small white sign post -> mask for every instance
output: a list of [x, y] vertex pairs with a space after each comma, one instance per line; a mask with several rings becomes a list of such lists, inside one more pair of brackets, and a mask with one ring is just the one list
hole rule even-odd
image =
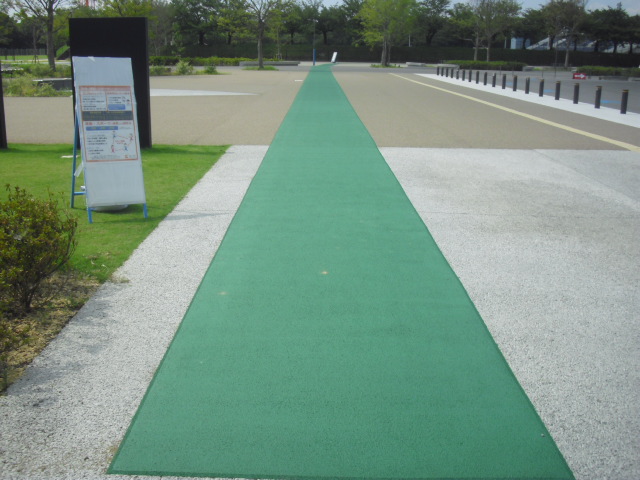
[[[130, 58], [82, 57], [72, 57], [76, 99], [76, 130], [79, 135], [84, 173], [86, 202], [90, 224], [92, 220], [92, 211], [98, 209], [114, 209], [131, 204], [143, 204], [145, 218], [147, 218], [147, 210], [138, 131], [135, 96], [133, 86], [133, 76]], [[75, 187], [75, 175], [72, 187], [72, 206]], [[76, 159], [74, 155], [74, 170]]]

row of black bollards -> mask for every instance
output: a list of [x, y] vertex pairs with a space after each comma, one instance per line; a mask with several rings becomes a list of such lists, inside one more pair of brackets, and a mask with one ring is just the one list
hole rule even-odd
[[[466, 70], [453, 67], [437, 67], [436, 74], [439, 76], [444, 76], [448, 78], [454, 78], [454, 70], [456, 79], [460, 79], [460, 70], [462, 70], [462, 80], [472, 82], [472, 70], [468, 70], [468, 78]], [[625, 115], [627, 112], [629, 90], [623, 90], [622, 93], [620, 113]], [[601, 105], [602, 86], [596, 86], [594, 108], [599, 109]], [[579, 104], [580, 87], [580, 83], [574, 83], [573, 104]], [[555, 100], [560, 100], [560, 96], [561, 82], [556, 80], [554, 96]], [[539, 96], [544, 97], [544, 88], [545, 80], [541, 79], [539, 85]], [[525, 78], [525, 94], [530, 94], [530, 77]], [[518, 79], [518, 75], [513, 75], [513, 80], [512, 84], [514, 92], [517, 91]], [[502, 89], [506, 89], [507, 78], [507, 74], [503, 74], [501, 85]], [[493, 73], [491, 84], [494, 89], [496, 86], [497, 73]], [[476, 69], [475, 82], [478, 85], [480, 81], [480, 71]], [[486, 87], [488, 80], [488, 72], [484, 71], [483, 83]]]

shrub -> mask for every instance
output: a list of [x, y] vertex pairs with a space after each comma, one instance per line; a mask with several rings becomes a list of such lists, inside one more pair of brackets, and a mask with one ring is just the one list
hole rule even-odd
[[181, 60], [177, 63], [176, 68], [176, 74], [179, 75], [191, 75], [193, 72], [194, 68], [189, 62], [184, 60]]
[[171, 71], [170, 67], [157, 65], [152, 65], [154, 66], [150, 66], [149, 72], [151, 77], [152, 76], [161, 76], [170, 75]]
[[179, 62], [180, 58], [176, 56], [151, 56], [148, 63], [152, 66], [175, 66]]
[[49, 191], [47, 199], [37, 199], [18, 187], [12, 188], [7, 184], [8, 196], [6, 202], [0, 202], [0, 307], [19, 315], [31, 311], [32, 303], [44, 280], [67, 263], [76, 246], [75, 235], [78, 221], [68, 211], [59, 209], [57, 201]]
[[45, 83], [36, 83], [32, 77], [28, 76], [21, 76], [8, 80], [3, 83], [4, 87], [4, 92], [6, 96], [35, 97], [44, 97], [67, 96], [71, 93], [68, 91], [57, 91], [51, 84]]
[[579, 67], [577, 71], [581, 73], [584, 73], [590, 76], [612, 76], [635, 77], [640, 77], [640, 68], [629, 68], [609, 67], [593, 66], [587, 65], [585, 66]]
[[214, 75], [218, 73], [215, 65], [208, 65], [204, 67], [204, 73], [210, 75]]
[[51, 69], [48, 64], [42, 63], [35, 63], [33, 64], [24, 64], [23, 68], [26, 73], [35, 77], [41, 78], [54, 76]]
[[446, 63], [458, 65], [461, 69], [486, 70], [515, 71], [522, 71], [527, 64], [526, 63], [509, 61], [497, 61], [491, 62], [467, 60], [448, 60], [444, 62]]

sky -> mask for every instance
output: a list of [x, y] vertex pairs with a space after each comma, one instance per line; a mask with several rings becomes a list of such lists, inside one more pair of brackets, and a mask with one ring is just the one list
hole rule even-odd
[[[615, 8], [617, 3], [621, 2], [624, 9], [631, 15], [640, 14], [640, 0], [587, 0], [587, 10], [605, 9], [610, 6], [610, 7]], [[523, 10], [530, 8], [538, 8], [542, 5], [546, 4], [548, 0], [517, 0], [522, 4]], [[342, 3], [342, 0], [321, 0], [325, 6], [338, 5]], [[451, 0], [452, 4], [457, 3], [466, 3], [466, 0]]]

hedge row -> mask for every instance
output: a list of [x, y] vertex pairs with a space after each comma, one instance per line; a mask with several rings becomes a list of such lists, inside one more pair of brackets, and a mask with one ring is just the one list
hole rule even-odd
[[527, 64], [520, 62], [514, 62], [500, 61], [490, 62], [467, 60], [447, 60], [445, 63], [457, 65], [462, 69], [483, 70], [515, 71], [522, 71]]
[[586, 74], [590, 76], [611, 76], [634, 77], [640, 77], [640, 68], [626, 68], [606, 67], [598, 66], [586, 65], [578, 68], [578, 72]]
[[[474, 52], [472, 47], [403, 46], [391, 48], [391, 61], [395, 63], [416, 62], [425, 63], [440, 63], [448, 59], [473, 60]], [[538, 66], [548, 66], [564, 63], [565, 51], [542, 50], [538, 51], [515, 49], [492, 48], [491, 57], [493, 61], [517, 62]], [[331, 59], [333, 52], [338, 52], [338, 62], [363, 62], [372, 63], [379, 62], [381, 57], [381, 49], [359, 46], [316, 45], [318, 61], [327, 61]], [[597, 65], [628, 68], [640, 66], [640, 55], [582, 52], [570, 52], [570, 64], [575, 67], [583, 65]], [[231, 45], [221, 44], [217, 45], [187, 47], [186, 56], [197, 57], [222, 57], [227, 58], [244, 57], [257, 58], [256, 44], [243, 44]], [[273, 58], [279, 56], [284, 60], [311, 61], [313, 48], [308, 44], [280, 45], [279, 49], [275, 44], [266, 43], [264, 47], [265, 57]], [[486, 52], [482, 51], [479, 56], [483, 58]]]
[[176, 66], [181, 61], [186, 62], [192, 66], [238, 66], [240, 61], [251, 61], [256, 59], [253, 59], [244, 57], [232, 58], [227, 58], [214, 56], [210, 57], [191, 57], [169, 56], [151, 56], [149, 62], [150, 66]]

